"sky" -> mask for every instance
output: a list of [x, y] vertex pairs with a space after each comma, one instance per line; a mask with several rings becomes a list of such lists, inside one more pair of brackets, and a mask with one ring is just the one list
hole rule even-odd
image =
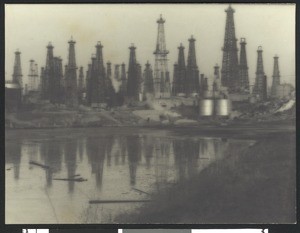
[[[38, 65], [39, 69], [46, 64], [46, 46], [50, 41], [54, 47], [54, 56], [60, 56], [63, 60], [63, 65], [67, 64], [68, 50], [68, 42], [72, 36], [76, 43], [75, 47], [77, 66], [84, 66], [84, 74], [87, 66], [91, 61], [91, 55], [95, 53], [95, 46], [98, 40], [102, 42], [104, 61], [110, 61], [112, 65], [124, 62], [127, 68], [129, 58], [129, 46], [133, 43], [137, 47], [136, 51], [137, 61], [144, 67], [148, 60], [154, 68], [154, 55], [157, 33], [157, 20], [161, 14], [166, 21], [165, 26], [166, 47], [169, 52], [169, 62], [168, 67], [172, 78], [174, 64], [178, 58], [178, 46], [182, 43], [185, 47], [185, 59], [187, 59], [188, 47], [188, 40], [192, 34], [195, 39], [197, 62], [200, 72], [205, 74], [209, 79], [213, 79], [213, 68], [217, 62], [221, 67], [222, 59], [222, 48], [224, 41], [226, 15], [225, 10], [229, 4], [5, 4], [5, 79], [11, 79], [14, 61], [14, 53], [18, 48], [21, 53], [21, 60], [23, 75], [25, 84], [29, 69], [29, 60], [34, 59]], [[234, 15], [236, 34], [238, 41], [238, 48], [240, 38], [246, 38], [247, 43], [246, 47], [249, 71], [250, 86], [254, 84], [257, 58], [257, 47], [262, 45], [263, 53], [264, 71], [268, 78], [268, 85], [272, 85], [273, 59], [274, 55], [279, 55], [279, 65], [282, 82], [295, 84], [295, 4], [231, 4], [235, 11]]]

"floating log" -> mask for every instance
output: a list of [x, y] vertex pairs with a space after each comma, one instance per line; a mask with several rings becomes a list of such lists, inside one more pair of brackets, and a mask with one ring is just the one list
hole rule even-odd
[[53, 180], [68, 181], [82, 182], [87, 181], [87, 179], [79, 178], [54, 178]]
[[90, 199], [89, 204], [102, 204], [117, 203], [127, 203], [142, 202], [150, 202], [153, 200], [91, 200]]
[[33, 161], [29, 161], [29, 165], [30, 164], [34, 165], [39, 166], [45, 169], [50, 169], [50, 167], [46, 165], [41, 164]]
[[70, 176], [70, 178], [73, 177], [77, 177], [81, 175], [79, 174], [74, 175]]
[[143, 193], [149, 195], [151, 194], [144, 191], [140, 190], [136, 188], [131, 188], [134, 190], [138, 192]]

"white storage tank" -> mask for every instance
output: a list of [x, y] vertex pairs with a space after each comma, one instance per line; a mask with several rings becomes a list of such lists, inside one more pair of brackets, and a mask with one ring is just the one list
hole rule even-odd
[[202, 99], [201, 101], [200, 99], [199, 106], [200, 116], [212, 116], [214, 111], [214, 100], [212, 99]]
[[219, 99], [215, 100], [215, 114], [218, 116], [229, 116], [231, 109], [231, 104], [229, 99]]

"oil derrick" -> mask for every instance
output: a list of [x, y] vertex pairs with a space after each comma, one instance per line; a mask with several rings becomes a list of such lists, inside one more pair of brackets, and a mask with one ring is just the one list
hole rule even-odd
[[84, 81], [83, 67], [81, 66], [79, 69], [78, 84], [78, 99], [79, 103], [82, 103], [83, 101], [83, 94], [85, 90]]
[[235, 36], [234, 16], [233, 15], [235, 11], [233, 9], [230, 4], [229, 6], [225, 11], [227, 15], [226, 20], [225, 34], [223, 50], [223, 56], [222, 65], [221, 76], [222, 86], [227, 87], [229, 92], [231, 93], [236, 91], [238, 85], [239, 75], [238, 57], [237, 40]]
[[96, 56], [94, 61], [92, 57], [92, 67], [91, 78], [92, 82], [91, 83], [93, 91], [92, 103], [99, 104], [103, 104], [106, 102], [105, 97], [107, 91], [106, 90], [106, 75], [103, 58], [103, 54], [102, 51], [103, 47], [99, 41], [96, 46]]
[[130, 55], [128, 68], [128, 72], [127, 91], [127, 96], [129, 100], [139, 101], [139, 96], [140, 90], [139, 88], [140, 80], [138, 68], [138, 65], [136, 59], [136, 55], [135, 51], [136, 47], [135, 48], [133, 44], [132, 46], [129, 47], [130, 51]]
[[144, 92], [144, 98], [147, 98], [147, 96], [152, 96], [154, 95], [154, 91], [153, 76], [153, 71], [151, 67], [151, 66], [147, 60], [147, 63], [146, 63], [143, 76], [144, 76], [144, 89], [143, 94]]
[[62, 69], [62, 59], [58, 57], [53, 57], [53, 74], [52, 78], [49, 82], [49, 99], [51, 103], [55, 104], [59, 104], [63, 102], [62, 89], [63, 70]]
[[18, 49], [15, 53], [14, 70], [13, 68], [12, 82], [19, 85], [22, 89], [23, 88], [22, 73], [21, 64], [21, 60], [20, 55], [21, 53]]
[[277, 89], [280, 85], [280, 78], [279, 65], [278, 60], [279, 58], [276, 54], [274, 57], [274, 58], [273, 77], [272, 75], [273, 80], [272, 78], [271, 94], [272, 97], [276, 97], [277, 95], [277, 91], [276, 91]]
[[91, 66], [89, 70], [89, 77], [88, 81], [89, 85], [89, 101], [88, 103], [92, 105], [95, 104], [99, 104], [99, 103], [103, 102], [103, 95], [101, 99], [100, 97], [100, 93], [101, 95], [99, 88], [100, 86], [99, 81], [100, 83], [99, 78], [97, 74], [97, 62], [96, 57], [92, 56], [92, 61]]
[[240, 83], [239, 84], [240, 91], [245, 92], [249, 92], [249, 84], [248, 69], [246, 51], [246, 40], [245, 38], [241, 38], [240, 45], [241, 50], [240, 51], [240, 60], [239, 71], [240, 75], [239, 80]]
[[105, 92], [106, 98], [106, 102], [110, 107], [114, 105], [115, 103], [115, 92], [112, 83], [112, 73], [111, 62], [108, 61], [107, 64], [107, 74], [105, 82], [105, 86], [106, 94]]
[[253, 90], [253, 94], [257, 96], [259, 100], [266, 100], [267, 96], [267, 80], [264, 72], [263, 61], [262, 53], [263, 51], [261, 46], [259, 46], [257, 52], [257, 62], [256, 77], [254, 86]]
[[41, 99], [46, 91], [45, 89], [46, 87], [45, 81], [45, 77], [44, 73], [45, 75], [44, 67], [41, 67], [40, 78], [40, 89], [39, 87], [41, 96]]
[[37, 65], [33, 59], [32, 60], [31, 58], [29, 67], [28, 82], [28, 91], [37, 91], [38, 89], [38, 70]]
[[195, 40], [192, 35], [191, 38], [189, 40], [189, 47], [187, 63], [186, 72], [186, 81], [187, 79], [186, 88], [186, 94], [189, 95], [193, 94], [194, 93], [199, 93], [200, 86], [199, 79], [199, 72], [196, 59], [195, 44]]
[[173, 87], [173, 92], [174, 96], [181, 94], [186, 94], [187, 92], [186, 93], [187, 87], [186, 89], [187, 84], [186, 75], [186, 69], [184, 53], [184, 47], [181, 43], [180, 46], [178, 48], [179, 52], [178, 53], [178, 62], [174, 67]]
[[69, 46], [68, 62], [67, 66], [65, 78], [65, 97], [66, 105], [70, 107], [76, 107], [78, 104], [78, 99], [77, 80], [77, 70], [75, 54], [75, 44], [76, 42], [71, 38], [70, 42], [68, 40]]
[[126, 97], [127, 95], [127, 83], [126, 70], [125, 65], [126, 64], [122, 63], [121, 68], [121, 85], [119, 91], [119, 97], [120, 95], [119, 101], [119, 105], [123, 105]]
[[114, 74], [114, 79], [119, 82], [121, 81], [119, 67], [120, 69], [120, 65], [118, 64], [115, 65]]
[[158, 26], [158, 32], [157, 39], [156, 48], [154, 52], [155, 57], [154, 78], [154, 83], [155, 97], [158, 98], [169, 98], [170, 96], [170, 80], [168, 68], [168, 62], [167, 55], [169, 52], [166, 48], [164, 29], [164, 25], [165, 21], [162, 17], [162, 15], [159, 16], [161, 17], [157, 20]]
[[91, 83], [90, 81], [91, 77], [90, 73], [91, 75], [91, 70], [92, 64], [88, 64], [88, 68], [86, 72], [86, 82], [85, 80], [86, 86], [86, 101], [87, 103], [91, 103], [91, 87], [90, 83]]
[[54, 71], [53, 62], [54, 62], [53, 49], [54, 48], [51, 43], [50, 41], [47, 47], [47, 50], [46, 63], [43, 76], [43, 87], [42, 96], [41, 94], [42, 99], [49, 100], [51, 91], [52, 91], [50, 85], [49, 85], [53, 78]]
[[141, 100], [143, 90], [143, 86], [142, 84], [143, 82], [142, 69], [141, 65], [138, 63], [137, 62], [137, 67], [138, 87], [137, 86], [139, 95], [138, 98], [139, 96], [139, 100]]

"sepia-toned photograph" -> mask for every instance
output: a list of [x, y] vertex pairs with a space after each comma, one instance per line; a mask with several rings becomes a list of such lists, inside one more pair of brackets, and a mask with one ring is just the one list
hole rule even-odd
[[198, 4], [5, 4], [5, 219], [5, 224], [289, 224], [296, 223], [296, 159], [295, 26], [296, 4]]

